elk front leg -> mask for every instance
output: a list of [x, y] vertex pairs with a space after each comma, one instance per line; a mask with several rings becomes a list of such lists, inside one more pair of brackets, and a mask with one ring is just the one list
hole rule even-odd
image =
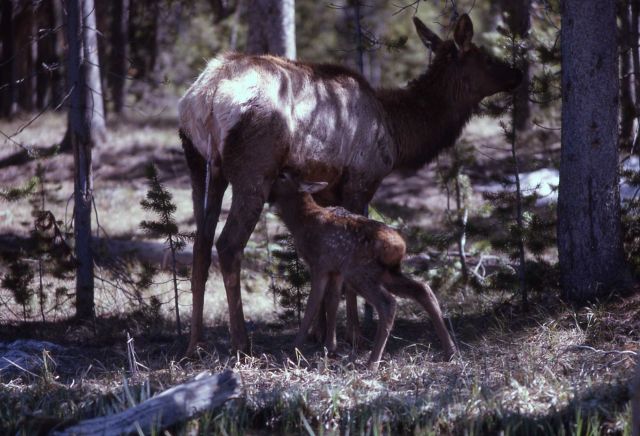
[[233, 349], [239, 351], [248, 352], [248, 339], [245, 324], [241, 294], [240, 272], [244, 249], [259, 219], [264, 203], [264, 197], [260, 195], [261, 191], [249, 191], [249, 193], [238, 191], [234, 188], [230, 212], [222, 232], [216, 244], [228, 302], [231, 340]]

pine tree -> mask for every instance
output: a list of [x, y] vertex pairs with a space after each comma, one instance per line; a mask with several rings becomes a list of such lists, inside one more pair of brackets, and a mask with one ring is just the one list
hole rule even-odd
[[154, 212], [157, 216], [158, 220], [154, 221], [142, 221], [140, 225], [148, 234], [154, 237], [164, 237], [171, 253], [175, 311], [177, 330], [178, 335], [182, 336], [182, 329], [179, 310], [179, 301], [177, 273], [176, 253], [184, 248], [187, 240], [190, 236], [180, 233], [174, 217], [174, 214], [177, 208], [173, 201], [172, 195], [159, 180], [156, 167], [151, 163], [147, 168], [146, 173], [149, 189], [146, 194], [146, 198], [140, 202], [144, 209]]
[[601, 297], [608, 292], [622, 289], [630, 285], [631, 279], [623, 251], [619, 184], [618, 135], [619, 89], [615, 2], [602, 2], [594, 0], [564, 0], [562, 8], [561, 48], [562, 52], [562, 139], [558, 209], [558, 248], [564, 292], [568, 298], [579, 301]]
[[277, 296], [280, 304], [285, 310], [280, 317], [285, 321], [292, 321], [296, 318], [299, 325], [300, 324], [306, 301], [310, 292], [310, 275], [306, 267], [299, 258], [296, 252], [292, 237], [288, 235], [277, 238], [282, 248], [273, 251], [273, 257], [277, 259], [278, 283], [274, 282], [270, 287], [275, 296]]
[[9, 264], [9, 271], [3, 276], [1, 284], [5, 288], [11, 291], [14, 297], [15, 302], [22, 306], [23, 314], [23, 320], [26, 322], [30, 314], [30, 306], [35, 292], [32, 287], [32, 283], [35, 275], [33, 269], [28, 262], [23, 259], [22, 255], [12, 259]]
[[[53, 288], [53, 283], [45, 281], [45, 275], [50, 274], [59, 279], [70, 279], [68, 273], [75, 270], [76, 264], [70, 247], [67, 243], [61, 228], [62, 222], [57, 220], [51, 211], [47, 209], [47, 203], [57, 199], [51, 195], [51, 189], [46, 180], [44, 167], [38, 162], [35, 176], [30, 179], [22, 186], [0, 190], [0, 199], [11, 202], [28, 199], [31, 205], [32, 227], [30, 233], [34, 248], [27, 253], [23, 252], [9, 260], [9, 272], [3, 281], [3, 286], [12, 291], [16, 302], [23, 306], [23, 317], [26, 319], [33, 296], [37, 294], [41, 319], [45, 322], [45, 305], [47, 301], [45, 290]], [[68, 296], [68, 289], [62, 285], [55, 289], [56, 303], [54, 307], [58, 308], [61, 297]], [[35, 273], [31, 265], [35, 257], [37, 264], [38, 286], [37, 293], [28, 286], [35, 277]], [[61, 189], [59, 184], [52, 189]], [[20, 274], [25, 275], [21, 279]]]

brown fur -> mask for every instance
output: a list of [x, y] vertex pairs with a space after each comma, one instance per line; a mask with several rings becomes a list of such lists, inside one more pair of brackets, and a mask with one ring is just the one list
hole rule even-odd
[[[328, 306], [325, 345], [330, 352], [336, 349], [335, 324], [337, 305], [340, 290], [336, 288], [335, 283], [345, 281], [371, 304], [377, 310], [379, 321], [369, 365], [376, 369], [393, 324], [395, 313], [395, 301], [389, 293], [411, 298], [423, 305], [431, 316], [448, 358], [455, 352], [455, 346], [445, 327], [437, 300], [431, 290], [403, 275], [399, 267], [406, 251], [406, 246], [402, 237], [393, 229], [381, 223], [349, 212], [339, 207], [323, 208], [316, 203], [310, 193], [314, 186], [301, 183], [299, 176], [285, 170], [278, 178], [272, 187], [272, 194], [281, 217], [293, 235], [297, 251], [311, 269], [312, 289], [296, 341], [296, 346], [301, 346], [313, 320], [320, 311], [322, 301], [328, 291], [327, 299], [331, 302]], [[308, 192], [298, 192], [307, 185]], [[324, 185], [315, 187], [320, 190]]]
[[[362, 213], [384, 177], [396, 168], [415, 168], [429, 162], [443, 150], [452, 145], [482, 98], [495, 93], [512, 89], [520, 79], [519, 72], [494, 59], [470, 42], [473, 31], [470, 19], [463, 14], [456, 27], [456, 41], [441, 41], [419, 21], [414, 20], [421, 39], [435, 48], [435, 60], [427, 72], [402, 89], [374, 91], [359, 74], [339, 66], [310, 64], [290, 61], [271, 56], [252, 56], [229, 54], [213, 60], [180, 101], [181, 136], [190, 164], [197, 227], [192, 275], [193, 315], [189, 352], [194, 350], [201, 336], [204, 295], [212, 243], [223, 194], [228, 184], [232, 185], [233, 197], [229, 218], [216, 244], [229, 305], [231, 338], [234, 349], [247, 350], [247, 338], [240, 294], [240, 271], [243, 249], [259, 217], [276, 175], [286, 166], [293, 168], [307, 180], [325, 180], [329, 186], [315, 197], [321, 205], [340, 205], [353, 212]], [[352, 338], [357, 333], [357, 310], [354, 293], [347, 292], [347, 325]], [[211, 161], [208, 210], [203, 210], [207, 161]]]

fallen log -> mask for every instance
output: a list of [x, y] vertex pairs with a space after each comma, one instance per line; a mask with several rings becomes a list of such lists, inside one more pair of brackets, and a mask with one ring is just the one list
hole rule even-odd
[[159, 434], [161, 430], [174, 424], [188, 420], [206, 411], [221, 405], [229, 399], [238, 395], [239, 389], [239, 379], [231, 370], [215, 375], [202, 373], [193, 380], [169, 389], [156, 396], [145, 401], [134, 407], [117, 414], [85, 420], [71, 425], [63, 429], [56, 428], [49, 434], [60, 436], [105, 435], [109, 436], [134, 433], [153, 434]]

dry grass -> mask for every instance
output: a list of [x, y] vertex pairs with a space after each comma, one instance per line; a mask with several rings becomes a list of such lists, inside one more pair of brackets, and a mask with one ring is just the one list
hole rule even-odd
[[[379, 373], [369, 373], [364, 367], [369, 345], [354, 353], [347, 343], [340, 343], [338, 356], [326, 356], [317, 345], [309, 344], [300, 354], [290, 348], [296, 326], [279, 321], [279, 311], [268, 291], [266, 236], [279, 232], [280, 224], [271, 213], [259, 225], [248, 247], [249, 266], [243, 271], [245, 313], [251, 337], [252, 356], [228, 355], [229, 341], [226, 325], [226, 298], [218, 272], [213, 269], [206, 296], [207, 346], [197, 359], [181, 360], [185, 339], [175, 337], [171, 317], [171, 289], [166, 272], [159, 273], [144, 298], [155, 295], [164, 303], [158, 312], [139, 306], [121, 291], [131, 284], [115, 280], [105, 265], [97, 271], [106, 281], [97, 280], [98, 322], [78, 325], [64, 319], [71, 307], [50, 314], [46, 323], [18, 324], [16, 317], [5, 311], [1, 316], [0, 338], [38, 338], [64, 345], [64, 350], [45, 357], [48, 365], [32, 374], [20, 370], [0, 376], [0, 433], [31, 434], [61, 420], [90, 417], [122, 410], [205, 369], [215, 371], [230, 367], [241, 375], [244, 395], [198, 420], [171, 430], [175, 434], [311, 433], [522, 434], [620, 434], [629, 432], [628, 396], [626, 386], [640, 342], [640, 294], [579, 308], [567, 306], [550, 292], [536, 295], [531, 312], [524, 315], [510, 300], [511, 295], [465, 293], [456, 289], [439, 296], [462, 353], [451, 362], [442, 362], [440, 347], [425, 314], [404, 300]], [[153, 159], [178, 204], [178, 221], [183, 231], [193, 230], [189, 182], [174, 126], [169, 122], [154, 126], [130, 122], [112, 126], [109, 143], [96, 152], [95, 192], [101, 235], [128, 240], [144, 239], [137, 225], [146, 217], [139, 204], [146, 190], [142, 168]], [[433, 169], [422, 170], [409, 177], [394, 175], [386, 179], [378, 194], [376, 206], [395, 210], [403, 223], [431, 227], [443, 213], [444, 195], [435, 188]], [[51, 182], [62, 185], [50, 207], [62, 220], [71, 190], [71, 156], [56, 156], [43, 162]], [[22, 142], [44, 147], [64, 134], [64, 118], [47, 114], [17, 138]], [[0, 214], [0, 234], [28, 235], [30, 219], [29, 206], [16, 203]], [[481, 119], [470, 126], [464, 138], [481, 144], [500, 140], [494, 124]], [[0, 169], [0, 186], [21, 184], [34, 173], [35, 163]], [[135, 338], [139, 373], [131, 374], [126, 353], [126, 333]], [[182, 284], [182, 314], [188, 318], [190, 308], [187, 282]], [[129, 277], [135, 279], [140, 271], [138, 262], [125, 263]], [[4, 132], [18, 128], [18, 122], [0, 126]], [[486, 167], [500, 172], [500, 162], [487, 162]], [[223, 221], [230, 201], [227, 197], [223, 209]], [[3, 302], [10, 298], [5, 290], [0, 290]]]
[[[253, 356], [233, 357], [225, 353], [224, 327], [215, 327], [210, 341], [218, 352], [202, 351], [198, 360], [178, 360], [182, 343], [167, 333], [171, 323], [164, 321], [165, 334], [159, 334], [142, 315], [104, 320], [95, 332], [85, 326], [58, 326], [70, 336], [65, 355], [51, 356], [58, 366], [35, 375], [22, 374], [4, 382], [0, 402], [0, 419], [6, 432], [22, 428], [18, 417], [27, 413], [64, 419], [93, 416], [124, 409], [130, 404], [129, 394], [137, 401], [191, 377], [204, 369], [218, 371], [230, 367], [242, 377], [243, 396], [197, 421], [201, 434], [252, 431], [305, 432], [307, 426], [315, 432], [347, 432], [362, 434], [410, 432], [442, 434], [485, 434], [500, 431], [517, 434], [617, 434], [629, 431], [628, 393], [625, 386], [633, 367], [633, 351], [638, 351], [637, 327], [622, 339], [624, 347], [610, 341], [607, 333], [620, 329], [620, 316], [635, 316], [640, 306], [640, 296], [629, 298], [575, 310], [552, 299], [538, 302], [527, 316], [502, 308], [474, 315], [475, 319], [452, 319], [454, 327], [466, 323], [458, 332], [461, 354], [451, 362], [439, 362], [440, 352], [431, 332], [428, 338], [415, 338], [415, 330], [428, 331], [428, 324], [407, 325], [407, 320], [395, 329], [379, 373], [368, 372], [364, 366], [368, 350], [352, 354], [347, 344], [341, 343], [340, 357], [328, 357], [311, 345], [301, 355], [289, 348], [294, 326], [280, 326], [280, 332], [263, 323], [253, 333]], [[128, 372], [123, 330], [130, 331], [136, 338], [136, 350], [141, 367], [135, 377]], [[48, 334], [33, 326], [31, 336], [62, 339], [47, 326]], [[182, 435], [187, 426], [175, 430]], [[125, 378], [130, 388], [122, 387]], [[545, 307], [558, 308], [551, 313]], [[594, 431], [585, 432], [590, 424]]]

